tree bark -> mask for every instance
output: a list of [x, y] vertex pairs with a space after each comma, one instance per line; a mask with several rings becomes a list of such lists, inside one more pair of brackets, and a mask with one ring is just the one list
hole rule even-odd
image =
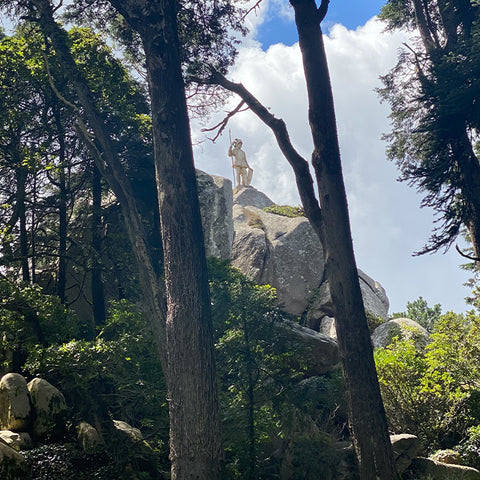
[[93, 164], [92, 169], [92, 217], [91, 219], [92, 233], [91, 247], [92, 251], [92, 264], [91, 277], [92, 299], [93, 321], [94, 326], [104, 325], [106, 320], [105, 296], [102, 275], [102, 262], [101, 262], [103, 238], [102, 207], [101, 199], [102, 189], [101, 175], [97, 167]]
[[357, 456], [361, 478], [367, 480], [378, 478], [385, 480], [398, 478], [395, 467], [386, 419], [376, 373], [369, 331], [358, 278], [358, 273], [354, 256], [347, 203], [338, 142], [333, 98], [320, 25], [321, 18], [314, 0], [290, 0], [294, 9], [307, 86], [309, 109], [309, 120], [314, 146], [312, 161], [318, 188], [323, 219], [326, 270], [334, 308], [337, 334], [346, 385], [350, 424]]
[[214, 349], [207, 272], [200, 213], [184, 86], [180, 63], [180, 51], [177, 28], [177, 3], [172, 0], [158, 0], [145, 6], [143, 1], [120, 2], [111, 0], [111, 3], [140, 35], [144, 47], [151, 103], [155, 162], [161, 228], [164, 256], [167, 303], [166, 333], [168, 362], [166, 375], [169, 397], [170, 421], [170, 458], [172, 462], [172, 479], [219, 479], [222, 455], [219, 414], [215, 373]]
[[59, 180], [58, 184], [59, 192], [59, 222], [58, 245], [58, 263], [56, 289], [61, 302], [64, 303], [66, 296], [66, 280], [67, 260], [66, 256], [67, 250], [67, 193], [65, 169], [66, 163], [66, 159], [65, 134], [61, 117], [61, 113], [56, 100], [53, 109], [56, 129], [58, 137], [59, 149]]
[[28, 258], [28, 235], [26, 217], [26, 190], [27, 169], [23, 166], [19, 166], [16, 171], [16, 200], [18, 212], [20, 235], [20, 257], [22, 276], [22, 280], [29, 283], [31, 279], [30, 274]]

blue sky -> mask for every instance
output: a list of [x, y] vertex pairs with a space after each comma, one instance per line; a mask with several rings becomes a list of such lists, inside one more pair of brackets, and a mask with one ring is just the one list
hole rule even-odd
[[[331, 0], [329, 6], [327, 14], [322, 25], [323, 29], [327, 30], [334, 24], [339, 23], [351, 30], [365, 24], [369, 19], [378, 14], [385, 3], [383, 0]], [[292, 18], [288, 18], [284, 11], [279, 8], [275, 9], [270, 9], [269, 14], [266, 20], [259, 29], [256, 39], [262, 44], [263, 48], [268, 48], [271, 44], [282, 43], [289, 46], [297, 42], [298, 38], [295, 26]]]

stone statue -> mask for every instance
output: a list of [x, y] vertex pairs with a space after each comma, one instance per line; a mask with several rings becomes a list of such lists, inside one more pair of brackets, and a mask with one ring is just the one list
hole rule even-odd
[[237, 185], [249, 186], [251, 182], [253, 174], [253, 169], [249, 165], [246, 159], [246, 154], [241, 148], [243, 144], [242, 140], [236, 138], [232, 143], [228, 151], [228, 156], [232, 158], [232, 166], [235, 171], [236, 181]]

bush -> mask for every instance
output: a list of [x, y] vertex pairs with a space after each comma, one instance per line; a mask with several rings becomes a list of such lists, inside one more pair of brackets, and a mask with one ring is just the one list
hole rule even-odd
[[480, 422], [480, 341], [479, 318], [470, 313], [465, 316], [449, 313], [442, 316], [436, 323], [431, 336], [431, 341], [422, 352], [415, 348], [414, 340], [395, 340], [389, 347], [375, 351], [375, 361], [385, 407], [390, 426], [395, 433], [411, 433], [419, 436], [425, 448], [430, 452], [440, 448], [451, 448], [468, 437], [468, 429]]
[[[113, 302], [106, 323], [93, 341], [75, 340], [59, 345], [53, 345], [32, 351], [25, 366], [29, 373], [44, 378], [62, 391], [68, 404], [75, 407], [73, 414], [74, 421], [84, 420], [96, 426], [103, 425], [104, 432], [111, 432], [112, 428], [111, 418], [120, 419], [134, 426], [140, 428], [149, 441], [152, 452], [166, 465], [168, 461], [168, 409], [166, 403], [166, 391], [160, 364], [150, 331], [143, 316], [128, 301]], [[128, 452], [124, 452], [128, 458]]]
[[17, 284], [1, 277], [0, 282], [0, 296], [1, 300], [0, 307], [0, 359], [3, 372], [10, 371], [21, 372], [25, 360], [30, 352], [36, 349], [39, 343], [43, 346], [53, 343], [61, 343], [70, 339], [78, 333], [78, 323], [74, 314], [62, 305], [58, 297], [51, 295], [44, 295], [38, 285], [24, 284]]

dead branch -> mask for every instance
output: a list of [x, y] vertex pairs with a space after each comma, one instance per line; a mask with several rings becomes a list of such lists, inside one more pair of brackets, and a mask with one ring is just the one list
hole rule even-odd
[[243, 21], [252, 11], [256, 11], [260, 4], [264, 0], [258, 0], [255, 4], [255, 5], [250, 8], [243, 16], [241, 20]]
[[209, 128], [205, 128], [201, 129], [202, 132], [206, 132], [218, 130], [218, 131], [213, 139], [209, 139], [214, 143], [216, 141], [226, 127], [230, 119], [237, 113], [246, 111], [250, 108], [242, 108], [246, 101], [242, 100], [235, 109], [230, 112], [228, 112], [225, 118], [215, 126]]

